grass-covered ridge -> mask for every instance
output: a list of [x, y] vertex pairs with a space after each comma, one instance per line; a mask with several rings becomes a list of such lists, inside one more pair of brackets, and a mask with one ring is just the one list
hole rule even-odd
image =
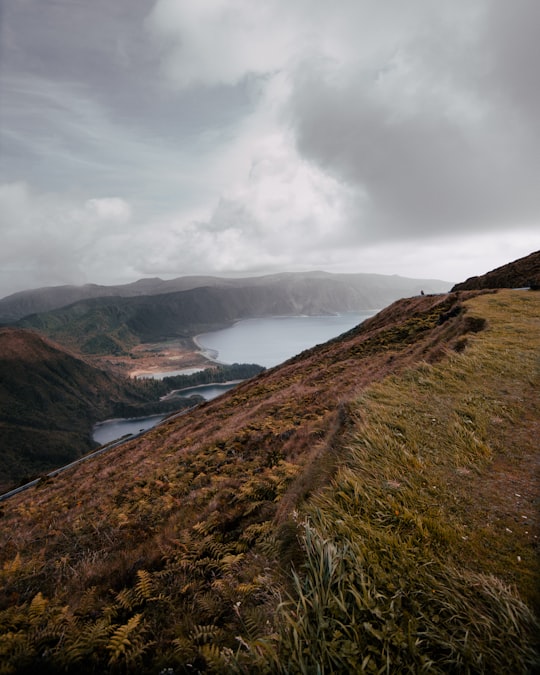
[[5, 673], [102, 672], [291, 672], [517, 672], [532, 670], [538, 579], [538, 486], [532, 470], [538, 461], [536, 445], [540, 295], [507, 291], [489, 295], [410, 299], [397, 304], [340, 339], [313, 349], [196, 411], [5, 504], [0, 529], [0, 662]]
[[[466, 352], [432, 366], [422, 363], [399, 376], [393, 376], [369, 388], [356, 402], [357, 415], [343, 463], [331, 485], [306, 508], [304, 544], [308, 559], [296, 578], [297, 599], [284, 611], [287, 627], [281, 664], [286, 672], [478, 672], [523, 673], [532, 670], [537, 625], [532, 609], [539, 609], [538, 516], [529, 503], [513, 514], [507, 511], [507, 501], [518, 502], [533, 494], [538, 507], [538, 478], [529, 468], [539, 461], [533, 427], [538, 421], [538, 352], [539, 318], [537, 296], [501, 293], [478, 297], [468, 303], [469, 314], [488, 321], [488, 329], [471, 338]], [[511, 480], [503, 481], [497, 467], [507, 464]]]

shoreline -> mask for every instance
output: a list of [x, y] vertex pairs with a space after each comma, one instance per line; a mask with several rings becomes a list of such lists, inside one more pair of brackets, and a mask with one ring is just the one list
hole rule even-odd
[[[219, 328], [192, 336], [183, 339], [184, 349], [181, 358], [176, 357], [170, 360], [186, 362], [186, 368], [178, 368], [178, 362], [175, 367], [169, 367], [162, 362], [158, 363], [154, 366], [140, 367], [129, 371], [129, 377], [143, 377], [161, 379], [168, 376], [172, 373], [180, 375], [189, 373], [189, 371], [200, 366], [200, 370], [204, 370], [213, 364], [220, 365], [231, 365], [221, 359], [218, 351], [213, 349], [204, 347], [200, 340], [203, 335], [230, 328], [240, 323], [268, 319], [318, 319], [344, 317], [348, 315], [359, 315], [359, 324], [374, 315], [378, 310], [361, 309], [363, 310], [353, 310], [324, 314], [278, 314], [269, 316], [240, 318], [223, 325]], [[164, 343], [151, 343], [155, 350], [154, 355], [161, 353], [164, 357], [176, 341], [172, 340]], [[158, 372], [162, 376], [158, 378], [154, 377]]]
[[[189, 349], [185, 351], [180, 358], [169, 358], [168, 364], [160, 360], [154, 365], [142, 366], [129, 371], [128, 376], [132, 378], [139, 378], [160, 379], [173, 375], [188, 375], [198, 371], [203, 371], [213, 364], [228, 365], [218, 360], [216, 351], [216, 358], [200, 344], [196, 336], [189, 339], [195, 348]], [[164, 344], [162, 354], [167, 354], [168, 344]], [[179, 367], [179, 361], [187, 361], [185, 367]], [[159, 373], [162, 376], [158, 378], [154, 376]], [[156, 349], [155, 354], [160, 353]], [[160, 343], [151, 343], [155, 345]]]
[[196, 352], [204, 358], [208, 360], [213, 363], [221, 365], [230, 365], [218, 360], [219, 352], [216, 350], [206, 348], [200, 343], [199, 338], [204, 334], [199, 334], [191, 338], [193, 342], [196, 346], [198, 351]]
[[216, 387], [232, 385], [237, 385], [243, 382], [243, 379], [239, 379], [235, 380], [230, 380], [223, 382], [212, 382], [196, 385], [191, 386], [173, 390], [159, 400], [167, 400], [168, 398], [172, 398], [176, 395], [184, 391], [194, 390], [202, 388], [211, 387]]

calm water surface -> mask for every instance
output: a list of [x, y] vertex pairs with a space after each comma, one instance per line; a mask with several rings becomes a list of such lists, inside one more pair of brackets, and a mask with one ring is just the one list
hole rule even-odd
[[[92, 436], [93, 440], [102, 445], [119, 439], [126, 434], [136, 434], [142, 431], [148, 430], [158, 424], [166, 416], [161, 414], [146, 417], [126, 418], [113, 419], [98, 423], [94, 427]], [[232, 383], [222, 383], [201, 385], [179, 390], [182, 396], [188, 397], [194, 394], [202, 395], [206, 400], [211, 400], [235, 386], [238, 382]]]
[[165, 417], [165, 415], [152, 415], [152, 416], [136, 418], [106, 420], [95, 425], [93, 431], [93, 440], [102, 445], [118, 439], [127, 434], [136, 434], [144, 430], [150, 429]]
[[243, 320], [226, 329], [197, 335], [197, 343], [210, 355], [224, 363], [257, 363], [266, 367], [272, 367], [305, 350], [339, 335], [357, 325], [367, 318], [376, 314], [375, 310], [367, 310], [359, 312], [342, 314], [335, 316], [309, 316], [279, 317]]

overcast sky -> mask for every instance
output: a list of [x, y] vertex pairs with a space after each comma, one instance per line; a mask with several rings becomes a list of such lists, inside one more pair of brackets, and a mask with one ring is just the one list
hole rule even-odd
[[0, 0], [0, 297], [26, 288], [67, 283], [123, 283], [149, 276], [169, 278], [190, 274], [249, 274], [316, 269], [338, 272], [373, 272], [459, 281], [540, 249], [540, 2], [536, 0], [407, 0], [29, 0]]

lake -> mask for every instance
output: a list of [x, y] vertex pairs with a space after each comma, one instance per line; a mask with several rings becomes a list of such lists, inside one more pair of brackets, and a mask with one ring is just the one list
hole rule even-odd
[[309, 348], [329, 340], [352, 328], [375, 314], [375, 309], [349, 313], [332, 316], [306, 316], [278, 317], [242, 320], [227, 328], [199, 335], [195, 340], [204, 352], [223, 363], [256, 363], [266, 367], [272, 367]]
[[[332, 316], [309, 316], [279, 317], [242, 320], [225, 329], [199, 335], [196, 340], [201, 349], [223, 363], [257, 363], [266, 367], [272, 367], [309, 348], [335, 337], [359, 324], [364, 320], [374, 315], [375, 311], [365, 311]], [[135, 434], [153, 427], [166, 415], [154, 415], [149, 417], [107, 420], [96, 425], [93, 432], [93, 439], [101, 445], [118, 439], [127, 434]], [[205, 384], [180, 390], [182, 395], [187, 396], [199, 394], [209, 401], [234, 387], [235, 383]], [[154, 376], [162, 377], [168, 373], [155, 373]]]
[[119, 419], [113, 419], [98, 423], [94, 427], [92, 436], [93, 440], [102, 445], [118, 439], [127, 434], [136, 434], [143, 430], [150, 429], [166, 416], [162, 414], [160, 415], [154, 415], [146, 417]]
[[[166, 416], [161, 414], [144, 417], [128, 418], [122, 418], [106, 420], [95, 425], [92, 436], [93, 440], [102, 445], [118, 439], [127, 434], [136, 434], [141, 431], [150, 429], [159, 423]], [[207, 400], [211, 400], [233, 388], [239, 382], [232, 382], [230, 383], [220, 383], [200, 385], [180, 390], [178, 390], [181, 395], [188, 397], [194, 394], [200, 395]]]

